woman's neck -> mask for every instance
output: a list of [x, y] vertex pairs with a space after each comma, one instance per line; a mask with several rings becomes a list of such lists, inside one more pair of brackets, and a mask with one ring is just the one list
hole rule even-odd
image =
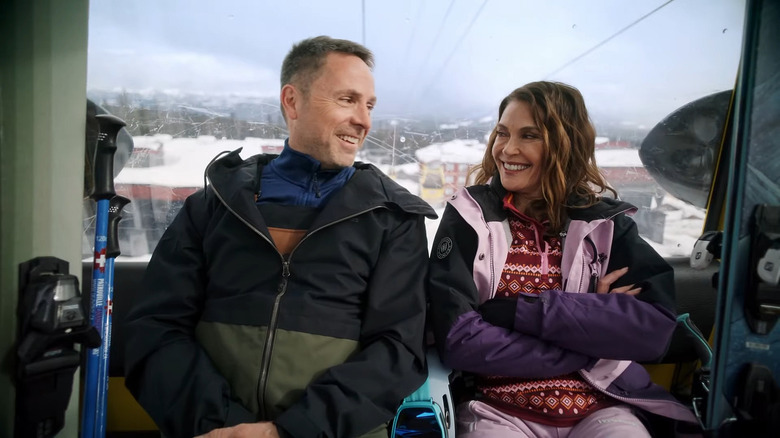
[[535, 200], [529, 198], [522, 194], [514, 193], [513, 196], [512, 203], [519, 212], [525, 215], [529, 215], [531, 203]]

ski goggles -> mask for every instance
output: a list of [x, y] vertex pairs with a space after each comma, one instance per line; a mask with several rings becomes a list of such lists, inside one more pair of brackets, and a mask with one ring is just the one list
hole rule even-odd
[[448, 428], [450, 419], [441, 406], [430, 398], [412, 401], [407, 398], [399, 407], [393, 422], [390, 438], [448, 438]]

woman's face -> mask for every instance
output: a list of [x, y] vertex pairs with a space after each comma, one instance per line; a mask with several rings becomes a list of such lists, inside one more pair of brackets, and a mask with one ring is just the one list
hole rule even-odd
[[544, 143], [540, 128], [536, 126], [529, 104], [523, 101], [513, 100], [506, 107], [498, 123], [496, 130], [496, 137], [492, 150], [492, 155], [495, 161], [504, 188], [508, 191], [515, 193], [515, 198], [534, 199], [541, 197], [541, 175], [544, 156]]

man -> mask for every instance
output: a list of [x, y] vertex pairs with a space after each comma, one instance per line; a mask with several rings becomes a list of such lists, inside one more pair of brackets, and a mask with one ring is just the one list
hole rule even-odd
[[148, 265], [143, 288], [127, 319], [126, 385], [167, 437], [189, 437], [206, 433], [210, 436], [328, 437], [387, 436], [386, 424], [402, 399], [421, 385], [425, 377], [423, 342], [427, 253], [424, 216], [436, 217], [432, 209], [372, 166], [353, 162], [371, 127], [370, 113], [375, 103], [372, 53], [357, 43], [322, 36], [302, 41], [293, 47], [282, 65], [281, 106], [290, 135], [280, 156], [258, 155], [243, 161], [235, 150], [215, 162], [206, 170], [210, 185], [189, 197], [159, 243]]

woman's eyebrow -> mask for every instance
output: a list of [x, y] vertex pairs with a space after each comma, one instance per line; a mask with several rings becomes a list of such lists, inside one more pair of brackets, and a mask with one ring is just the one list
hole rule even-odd
[[[539, 130], [538, 126], [532, 125], [528, 125], [526, 126], [522, 126], [517, 129], [519, 130]], [[499, 128], [509, 130], [509, 128], [505, 125], [499, 122], [498, 124], [497, 122], [497, 128]]]

